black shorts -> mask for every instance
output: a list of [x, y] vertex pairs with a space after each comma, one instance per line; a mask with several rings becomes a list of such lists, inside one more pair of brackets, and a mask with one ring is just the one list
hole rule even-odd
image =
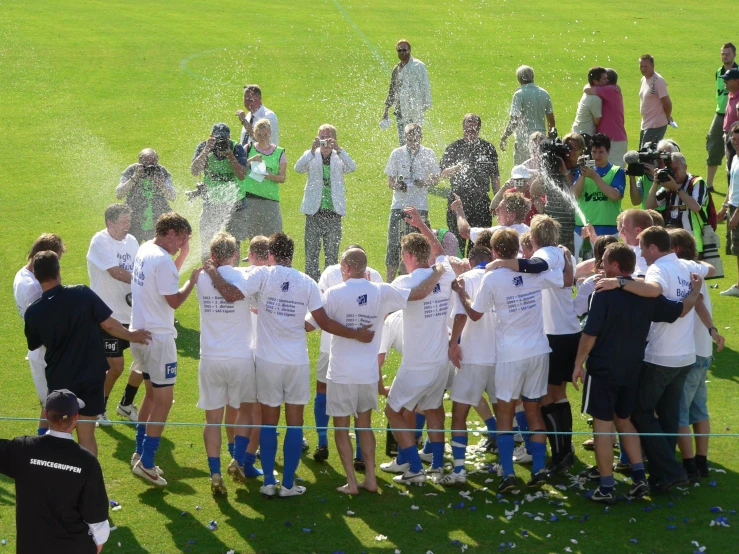
[[637, 404], [638, 398], [638, 387], [636, 381], [632, 384], [615, 383], [606, 377], [591, 374], [586, 372], [583, 388], [582, 412], [590, 415], [594, 418], [604, 421], [613, 421], [615, 415], [622, 420], [630, 417]]
[[151, 382], [151, 378], [149, 373], [145, 372], [142, 372], [142, 377], [144, 381], [150, 381], [153, 388], [163, 388], [170, 387], [174, 386], [174, 383], [163, 384], [159, 384]]
[[105, 402], [104, 389], [105, 377], [103, 374], [103, 379], [92, 382], [87, 382], [74, 384], [61, 388], [67, 388], [77, 396], [81, 400], [85, 403], [85, 406], [78, 411], [81, 416], [94, 417], [105, 412]]
[[549, 355], [549, 365], [548, 384], [559, 386], [564, 382], [570, 382], [572, 379], [581, 333], [577, 333], [564, 335], [547, 335], [550, 347], [552, 351]]
[[[100, 330], [102, 342], [106, 357], [111, 358], [118, 358], [124, 356], [124, 351], [130, 347], [130, 342], [126, 340], [114, 337], [101, 328]], [[128, 329], [130, 325], [124, 324], [122, 325]]]

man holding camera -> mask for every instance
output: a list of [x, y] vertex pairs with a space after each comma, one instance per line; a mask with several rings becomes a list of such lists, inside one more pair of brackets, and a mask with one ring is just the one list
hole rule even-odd
[[125, 202], [132, 209], [130, 234], [134, 236], [139, 243], [150, 240], [154, 237], [155, 224], [160, 215], [172, 211], [167, 201], [175, 200], [177, 194], [172, 184], [171, 176], [165, 167], [158, 164], [158, 155], [152, 148], [146, 148], [139, 153], [139, 163], [130, 165], [121, 175], [120, 182], [116, 189], [116, 198], [121, 199], [125, 198]]
[[668, 125], [673, 121], [671, 116], [672, 110], [672, 104], [664, 78], [654, 71], [654, 58], [648, 54], [639, 57], [640, 71], [643, 75], [639, 92], [640, 100], [640, 108], [642, 119], [639, 145], [641, 149], [647, 142], [657, 142], [663, 139]]
[[205, 262], [209, 257], [210, 242], [215, 234], [224, 228], [239, 241], [247, 238], [244, 194], [241, 190], [239, 182], [245, 178], [247, 162], [243, 146], [230, 138], [230, 128], [224, 123], [218, 123], [213, 126], [210, 137], [197, 146], [191, 165], [191, 171], [194, 177], [203, 173], [203, 182], [198, 184], [196, 190], [187, 193], [190, 200], [202, 195], [203, 203], [200, 224], [201, 257]]
[[[716, 111], [706, 138], [706, 148], [708, 155], [706, 162], [707, 166], [707, 175], [706, 180], [709, 190], [713, 189], [714, 178], [717, 170], [723, 159], [726, 146], [725, 134], [728, 130], [724, 123], [729, 98], [729, 91], [723, 76], [728, 72], [739, 67], [735, 62], [736, 48], [730, 41], [722, 45], [721, 53], [722, 65], [715, 73], [716, 95]], [[727, 167], [731, 166], [729, 161]]]
[[279, 137], [278, 120], [275, 113], [262, 104], [262, 95], [260, 87], [254, 84], [244, 86], [244, 105], [248, 111], [238, 110], [236, 114], [240, 121], [242, 126], [240, 140], [240, 144], [245, 147], [249, 144], [256, 142], [254, 135], [254, 124], [262, 118], [269, 120], [272, 132], [271, 137], [271, 142], [276, 145], [279, 145]]
[[642, 209], [646, 209], [646, 200], [655, 183], [652, 178], [655, 169], [663, 169], [669, 161], [671, 153], [680, 152], [678, 144], [670, 139], [664, 139], [656, 143], [647, 143], [638, 151], [629, 151], [624, 157], [624, 161], [627, 165], [627, 173], [629, 177], [630, 199], [633, 205], [640, 204]]

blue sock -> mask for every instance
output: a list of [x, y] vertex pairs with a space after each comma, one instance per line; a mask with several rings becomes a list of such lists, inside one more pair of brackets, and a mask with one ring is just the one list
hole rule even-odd
[[244, 465], [246, 450], [250, 442], [249, 438], [243, 436], [235, 435], [233, 457], [241, 467]]
[[229, 454], [233, 459], [234, 457], [234, 442], [228, 442], [227, 445], [228, 450]]
[[643, 461], [639, 463], [632, 463], [632, 481], [635, 482], [642, 481], [646, 479], [646, 474]]
[[211, 477], [215, 473], [221, 474], [221, 462], [220, 457], [208, 457], [207, 459], [210, 471]]
[[136, 453], [141, 455], [143, 451], [143, 444], [146, 431], [146, 424], [138, 424], [136, 427]]
[[531, 441], [529, 444], [530, 448], [530, 452], [532, 456], [532, 474], [536, 474], [540, 470], [544, 469], [546, 461], [546, 443], [542, 442]]
[[615, 480], [613, 475], [608, 476], [600, 476], [600, 487], [603, 492], [611, 492], [615, 486]]
[[276, 484], [276, 480], [274, 476], [274, 468], [277, 449], [277, 439], [276, 428], [273, 426], [263, 426], [260, 430], [260, 442], [261, 462], [264, 475], [264, 485], [272, 485]]
[[498, 435], [499, 461], [503, 468], [504, 477], [515, 474], [513, 462], [514, 438], [514, 434], [511, 432], [505, 432]]
[[48, 430], [48, 428], [46, 428], [38, 427], [37, 431], [37, 435], [40, 436], [42, 436], [46, 434]]
[[426, 416], [421, 413], [415, 412], [415, 419], [416, 423], [415, 427], [416, 429], [415, 436], [416, 440], [421, 436], [424, 427], [426, 423]]
[[444, 440], [439, 442], [431, 442], [430, 445], [432, 453], [432, 461], [431, 468], [442, 468], [444, 464], [443, 455], [444, 457]]
[[314, 414], [316, 423], [318, 438], [318, 446], [328, 446], [327, 429], [330, 418], [326, 412], [326, 393], [316, 393], [314, 401]]
[[496, 437], [497, 425], [497, 421], [495, 417], [496, 416], [491, 416], [489, 419], [485, 420], [484, 424], [485, 423], [488, 430], [488, 434], [492, 437]]
[[404, 453], [403, 449], [399, 448], [398, 447], [398, 452], [396, 458], [396, 463], [399, 465], [404, 464], [408, 462]]
[[302, 445], [303, 435], [302, 428], [290, 428], [286, 430], [283, 448], [283, 455], [284, 459], [283, 472], [283, 486], [290, 490], [294, 484], [294, 476], [297, 469], [302, 451]]
[[424, 444], [423, 451], [424, 454], [427, 454], [432, 453], [433, 450], [432, 449], [430, 440], [427, 438]]
[[247, 477], [257, 477], [263, 475], [262, 470], [258, 468], [254, 465], [256, 461], [256, 454], [248, 453], [248, 451], [245, 455], [243, 468], [244, 472]]
[[515, 418], [518, 424], [520, 432], [521, 432], [527, 452], [531, 453], [530, 446], [530, 442], [531, 435], [526, 431], [529, 431], [529, 427], [525, 412], [523, 409], [520, 411], [516, 411]]
[[143, 451], [141, 455], [141, 462], [144, 468], [148, 469], [152, 469], [155, 467], [154, 458], [159, 446], [161, 438], [159, 437], [152, 437], [145, 435], [143, 442]]
[[630, 464], [629, 458], [627, 453], [623, 446], [623, 443], [619, 437], [619, 445], [620, 451], [619, 458], [619, 462], [623, 464]]
[[359, 460], [364, 460], [363, 457], [361, 450], [360, 443], [360, 436], [358, 431], [357, 430], [356, 426], [356, 422], [355, 420], [354, 427], [354, 431], [356, 443], [355, 458]]
[[459, 473], [465, 469], [465, 459], [466, 449], [468, 442], [468, 437], [466, 434], [462, 436], [453, 436], [451, 442], [454, 464], [454, 472]]
[[405, 459], [410, 465], [409, 470], [414, 473], [419, 473], [422, 469], [422, 463], [416, 445], [413, 445], [403, 450], [404, 455]]

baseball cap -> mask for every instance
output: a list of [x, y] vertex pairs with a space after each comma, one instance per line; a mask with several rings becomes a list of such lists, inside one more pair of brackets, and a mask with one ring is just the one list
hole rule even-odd
[[216, 123], [212, 129], [212, 136], [218, 138], [226, 138], [230, 137], [230, 129], [228, 125], [224, 123]]
[[735, 79], [739, 79], [739, 69], [737, 68], [732, 68], [726, 72], [720, 77], [725, 80]]
[[511, 171], [511, 179], [528, 179], [532, 176], [528, 169], [525, 165], [521, 164], [513, 167]]
[[76, 397], [76, 395], [67, 389], [59, 389], [51, 392], [47, 397], [45, 405], [46, 412], [54, 412], [62, 414], [63, 418], [71, 417], [77, 414], [81, 408], [85, 406], [84, 402]]

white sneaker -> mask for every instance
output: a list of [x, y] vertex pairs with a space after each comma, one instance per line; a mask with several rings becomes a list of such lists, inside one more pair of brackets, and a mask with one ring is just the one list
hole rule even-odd
[[720, 295], [725, 296], [739, 296], [739, 289], [736, 285], [732, 285], [729, 289], [720, 292]]
[[422, 470], [417, 473], [413, 473], [408, 470], [401, 475], [393, 476], [393, 481], [400, 484], [421, 483], [426, 480], [426, 473]]
[[513, 462], [520, 464], [527, 464], [532, 463], [532, 456], [526, 451], [525, 444], [515, 448], [513, 454]]
[[461, 485], [466, 484], [467, 480], [467, 472], [463, 469], [460, 473], [453, 472], [449, 473], [442, 477], [437, 483], [444, 486]]
[[99, 426], [108, 427], [113, 425], [111, 421], [109, 419], [107, 415], [107, 411], [106, 411], [97, 416], [96, 425], [96, 426], [101, 427]]
[[265, 496], [271, 498], [276, 496], [276, 485], [272, 484], [268, 485], [264, 485], [260, 487], [260, 493]]
[[144, 468], [140, 460], [134, 465], [132, 470], [133, 474], [140, 477], [151, 484], [162, 487], [167, 485], [167, 481], [157, 472], [157, 467], [150, 470]]
[[310, 445], [307, 439], [304, 436], [302, 443], [302, 451], [307, 451], [310, 449]]
[[136, 406], [132, 404], [128, 406], [124, 406], [119, 403], [116, 409], [117, 414], [128, 419], [133, 422], [138, 422], [138, 410]]
[[380, 469], [385, 472], [402, 474], [408, 471], [410, 467], [410, 463], [398, 464], [397, 462], [397, 458], [393, 458], [392, 462], [387, 462], [380, 465]]
[[490, 465], [490, 471], [495, 473], [498, 477], [503, 477], [504, 473], [503, 467], [502, 464], [498, 463], [494, 463]]
[[524, 442], [524, 440], [522, 435], [519, 431], [519, 433], [514, 434], [514, 441], [516, 444], [520, 444]]
[[418, 452], [421, 459], [423, 463], [431, 464], [433, 460], [433, 453], [424, 453], [423, 450], [419, 450]]
[[[131, 461], [131, 467], [133, 468], [140, 459], [141, 455], [135, 452], [132, 456]], [[155, 466], [156, 472], [157, 470], [158, 475], [163, 476], [163, 471], [159, 466]]]
[[440, 483], [444, 476], [443, 468], [429, 468], [426, 472], [426, 476], [431, 479], [433, 483], [438, 484]]
[[278, 496], [282, 498], [287, 497], [298, 496], [304, 494], [306, 491], [306, 487], [294, 484], [292, 488], [288, 490], [285, 486], [281, 486], [278, 492]]

